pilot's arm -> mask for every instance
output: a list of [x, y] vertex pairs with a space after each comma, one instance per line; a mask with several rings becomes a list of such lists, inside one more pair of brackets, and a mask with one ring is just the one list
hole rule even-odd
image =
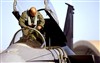
[[45, 21], [41, 13], [39, 11], [37, 17], [39, 20], [37, 24], [37, 26], [43, 28], [45, 23]]
[[23, 12], [19, 20], [19, 25], [23, 28], [27, 28], [29, 26], [25, 25], [25, 21], [27, 20], [27, 13], [25, 12]]

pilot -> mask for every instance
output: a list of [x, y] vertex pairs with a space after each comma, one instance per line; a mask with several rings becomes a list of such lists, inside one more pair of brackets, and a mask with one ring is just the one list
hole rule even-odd
[[[29, 32], [30, 32], [30, 28], [34, 28], [34, 26], [37, 30], [41, 31], [40, 30], [44, 27], [45, 21], [42, 15], [39, 11], [37, 11], [35, 7], [32, 7], [28, 10], [23, 12], [19, 20], [19, 24], [21, 27], [22, 29], [23, 27], [22, 33], [23, 31], [23, 36], [28, 36]], [[34, 35], [33, 34], [34, 39], [36, 39]]]

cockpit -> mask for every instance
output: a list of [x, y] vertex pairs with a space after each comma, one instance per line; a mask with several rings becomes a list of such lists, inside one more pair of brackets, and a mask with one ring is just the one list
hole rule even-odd
[[[48, 3], [49, 2], [46, 3], [45, 1], [46, 5], [45, 3], [45, 8], [41, 8], [43, 7], [39, 5], [40, 9], [39, 7], [38, 11], [41, 12], [44, 17], [45, 21], [45, 23], [44, 27], [43, 32], [45, 32], [45, 38], [46, 44], [44, 45], [49, 46], [66, 46], [66, 43], [67, 41], [65, 36], [58, 24], [58, 18], [57, 20], [56, 14], [53, 7], [50, 2]], [[12, 12], [17, 19], [18, 21], [20, 17], [20, 11], [17, 10], [16, 6], [17, 4], [16, 5], [17, 1], [15, 0], [13, 5], [15, 5], [13, 7], [14, 11]], [[35, 5], [37, 3], [38, 4], [44, 1], [38, 1], [40, 2], [35, 1]], [[24, 2], [19, 2], [17, 3], [21, 4], [23, 3], [24, 5]], [[14, 40], [18, 40], [17, 36], [16, 38], [15, 36]], [[24, 10], [28, 7], [26, 6], [27, 7], [23, 6]], [[34, 4], [29, 1], [27, 1], [31, 3], [29, 4], [33, 4], [35, 6]]]

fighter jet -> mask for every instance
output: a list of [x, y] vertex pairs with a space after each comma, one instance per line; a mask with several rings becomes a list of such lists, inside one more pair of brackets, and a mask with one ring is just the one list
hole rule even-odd
[[[52, 6], [49, 1], [50, 0], [44, 0], [45, 6], [46, 7], [38, 10], [39, 11], [43, 11], [50, 17], [48, 18], [44, 18], [45, 20], [45, 25], [43, 30], [41, 31], [45, 32], [45, 35], [44, 35], [37, 30], [33, 28], [32, 29], [33, 31], [38, 32], [38, 33], [41, 37], [43, 42], [42, 42], [39, 46], [37, 42], [31, 41], [27, 39], [28, 40], [24, 39], [23, 40], [22, 29], [18, 30], [15, 34], [8, 48], [0, 54], [0, 60], [1, 58], [0, 62], [19, 62], [23, 63], [27, 62], [38, 63], [75, 63], [73, 62], [78, 63], [92, 63], [94, 62], [92, 57], [90, 56], [92, 55], [87, 56], [79, 55], [81, 56], [75, 55], [75, 54], [68, 46], [66, 43], [68, 42], [67, 38], [68, 36], [66, 38], [66, 34], [68, 35], [68, 34], [65, 29], [64, 32], [63, 32], [59, 26], [59, 24], [58, 19], [54, 10], [55, 9], [53, 9], [48, 6]], [[12, 12], [17, 19], [18, 21], [20, 17], [19, 11], [16, 10], [16, 2], [18, 1], [14, 0], [14, 6], [13, 4], [14, 10], [13, 12]], [[67, 15], [68, 17], [69, 13], [72, 15], [74, 14], [71, 14], [72, 13], [74, 9], [72, 5], [67, 4], [68, 6], [68, 11]], [[66, 20], [64, 21], [67, 21], [71, 19], [72, 19], [74, 18], [70, 18], [66, 17]], [[24, 43], [23, 43], [19, 41], [24, 41]], [[66, 26], [68, 24], [65, 24], [65, 28]], [[69, 11], [70, 9], [70, 12], [68, 12]], [[85, 59], [86, 61], [83, 60]], [[91, 58], [88, 58], [89, 57]]]

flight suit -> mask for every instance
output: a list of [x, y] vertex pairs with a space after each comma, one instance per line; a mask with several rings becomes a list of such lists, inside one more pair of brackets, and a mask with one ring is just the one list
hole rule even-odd
[[[22, 31], [23, 32], [23, 36], [27, 36], [30, 35], [31, 32], [31, 30], [27, 27], [34, 28], [35, 26], [42, 26], [42, 29], [44, 27], [45, 21], [42, 15], [40, 14], [40, 12], [37, 11], [36, 16], [35, 17], [32, 17], [29, 15], [29, 11], [25, 11], [22, 14], [19, 20], [19, 24], [24, 29]], [[40, 36], [38, 36], [38, 33], [35, 32], [35, 35], [33, 34], [31, 36], [33, 39], [36, 39], [36, 36], [38, 37], [40, 37]], [[31, 27], [28, 22], [29, 20], [28, 19], [30, 19], [31, 22], [32, 24]], [[37, 23], [35, 23], [35, 20], [37, 21]], [[36, 28], [37, 29], [37, 27]], [[35, 35], [37, 35], [35, 36]], [[35, 24], [34, 23], [35, 23]]]

